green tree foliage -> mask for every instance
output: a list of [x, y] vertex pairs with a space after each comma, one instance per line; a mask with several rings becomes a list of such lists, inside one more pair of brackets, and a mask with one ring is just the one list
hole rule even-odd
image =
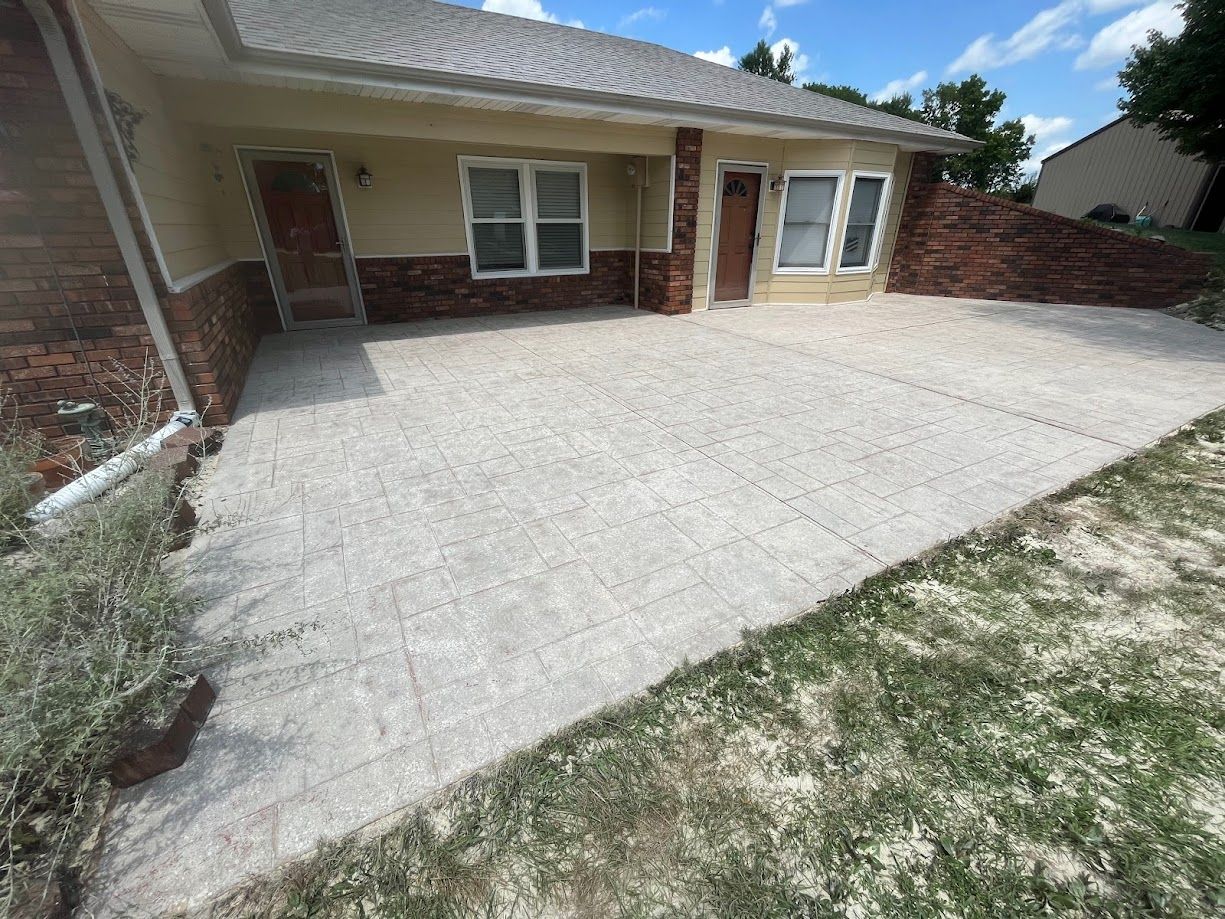
[[791, 85], [796, 77], [792, 70], [793, 56], [790, 47], [784, 46], [781, 52], [776, 58], [769, 45], [762, 39], [751, 51], [740, 58], [738, 62], [739, 69]]
[[802, 85], [804, 89], [818, 93], [914, 120], [919, 120], [919, 112], [915, 109], [912, 95], [908, 93], [901, 93], [887, 100], [873, 101], [862, 91], [850, 85], [837, 85], [814, 82], [808, 82]]
[[873, 107], [885, 112], [916, 121], [921, 120], [921, 112], [915, 108], [912, 93], [904, 92], [885, 100], [869, 103]]
[[924, 91], [921, 118], [927, 124], [953, 131], [984, 142], [984, 146], [968, 153], [952, 155], [945, 159], [942, 178], [955, 184], [992, 192], [1012, 190], [1021, 182], [1021, 164], [1029, 157], [1035, 137], [1026, 134], [1022, 120], [1016, 119], [996, 123], [1006, 96], [1001, 90], [988, 90], [985, 80], [976, 73], [959, 83], [947, 82]]
[[862, 91], [850, 85], [837, 85], [814, 82], [805, 82], [801, 88], [827, 96], [840, 99], [867, 107], [871, 104], [866, 94]]
[[1183, 154], [1202, 157], [1215, 162], [1225, 160], [1225, 3], [1220, 0], [1185, 0], [1181, 5], [1185, 26], [1180, 36], [1169, 38], [1157, 32], [1149, 32], [1149, 47], [1135, 47], [1118, 80], [1130, 95], [1118, 107], [1137, 123], [1154, 125], [1163, 136], [1175, 142]]
[[1036, 173], [1030, 173], [1014, 188], [1005, 192], [1003, 196], [1021, 204], [1032, 204], [1036, 193], [1037, 187], [1038, 177]]

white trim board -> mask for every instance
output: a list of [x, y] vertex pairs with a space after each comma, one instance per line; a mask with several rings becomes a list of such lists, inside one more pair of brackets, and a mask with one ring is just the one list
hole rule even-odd
[[87, 32], [74, 0], [69, 0], [67, 5], [72, 25], [88, 66], [89, 76], [95, 94], [103, 111], [112, 143], [136, 206], [147, 238], [162, 279], [167, 288], [176, 293], [182, 292], [172, 277], [133, 169], [124, 152], [116, 122], [105, 92], [105, 86], [90, 44]]
[[168, 290], [172, 293], [182, 293], [213, 276], [244, 260], [230, 258], [199, 270], [167, 284]]

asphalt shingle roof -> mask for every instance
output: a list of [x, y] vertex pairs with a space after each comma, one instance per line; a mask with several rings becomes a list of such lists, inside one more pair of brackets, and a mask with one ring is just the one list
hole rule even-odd
[[708, 107], [712, 112], [767, 121], [773, 117], [814, 122], [813, 127], [842, 125], [857, 129], [908, 134], [920, 139], [965, 141], [960, 135], [713, 63], [659, 45], [598, 32], [451, 5], [433, 0], [228, 0], [241, 43], [250, 50], [307, 54], [343, 62], [409, 68], [441, 76], [470, 77], [633, 99], [659, 105], [677, 104]]

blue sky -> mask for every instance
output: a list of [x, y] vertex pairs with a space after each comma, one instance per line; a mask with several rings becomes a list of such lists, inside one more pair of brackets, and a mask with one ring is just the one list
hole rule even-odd
[[1144, 41], [1149, 28], [1175, 34], [1182, 25], [1174, 0], [885, 0], [847, 3], [827, 0], [508, 0], [459, 0], [469, 5], [644, 39], [729, 64], [763, 38], [777, 47], [790, 42], [799, 64], [800, 80], [853, 84], [871, 95], [901, 89], [921, 90], [943, 80], [960, 79], [975, 71], [1008, 95], [1004, 116], [1023, 117], [1037, 139], [1031, 164], [1119, 115], [1114, 104], [1120, 95], [1115, 76], [1132, 44]]

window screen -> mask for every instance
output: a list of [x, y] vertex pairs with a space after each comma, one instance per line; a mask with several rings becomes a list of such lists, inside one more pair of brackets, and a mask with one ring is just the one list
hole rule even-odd
[[534, 170], [536, 201], [536, 235], [539, 269], [583, 268], [584, 263], [584, 241], [581, 186], [579, 173], [573, 170], [557, 171], [540, 168]]
[[877, 177], [855, 177], [848, 211], [847, 226], [844, 236], [840, 268], [865, 267], [869, 265], [873, 248], [884, 188], [885, 179]]
[[838, 179], [834, 177], [793, 176], [788, 178], [783, 225], [778, 263], [780, 268], [827, 268], [828, 246]]
[[519, 170], [515, 168], [471, 167], [467, 169], [472, 223], [472, 233], [477, 271], [501, 271], [526, 269], [527, 265]]
[[520, 161], [487, 163], [465, 162], [462, 174], [467, 186], [468, 221], [470, 225], [475, 273], [543, 273], [587, 269], [586, 203], [581, 165], [557, 165]]

